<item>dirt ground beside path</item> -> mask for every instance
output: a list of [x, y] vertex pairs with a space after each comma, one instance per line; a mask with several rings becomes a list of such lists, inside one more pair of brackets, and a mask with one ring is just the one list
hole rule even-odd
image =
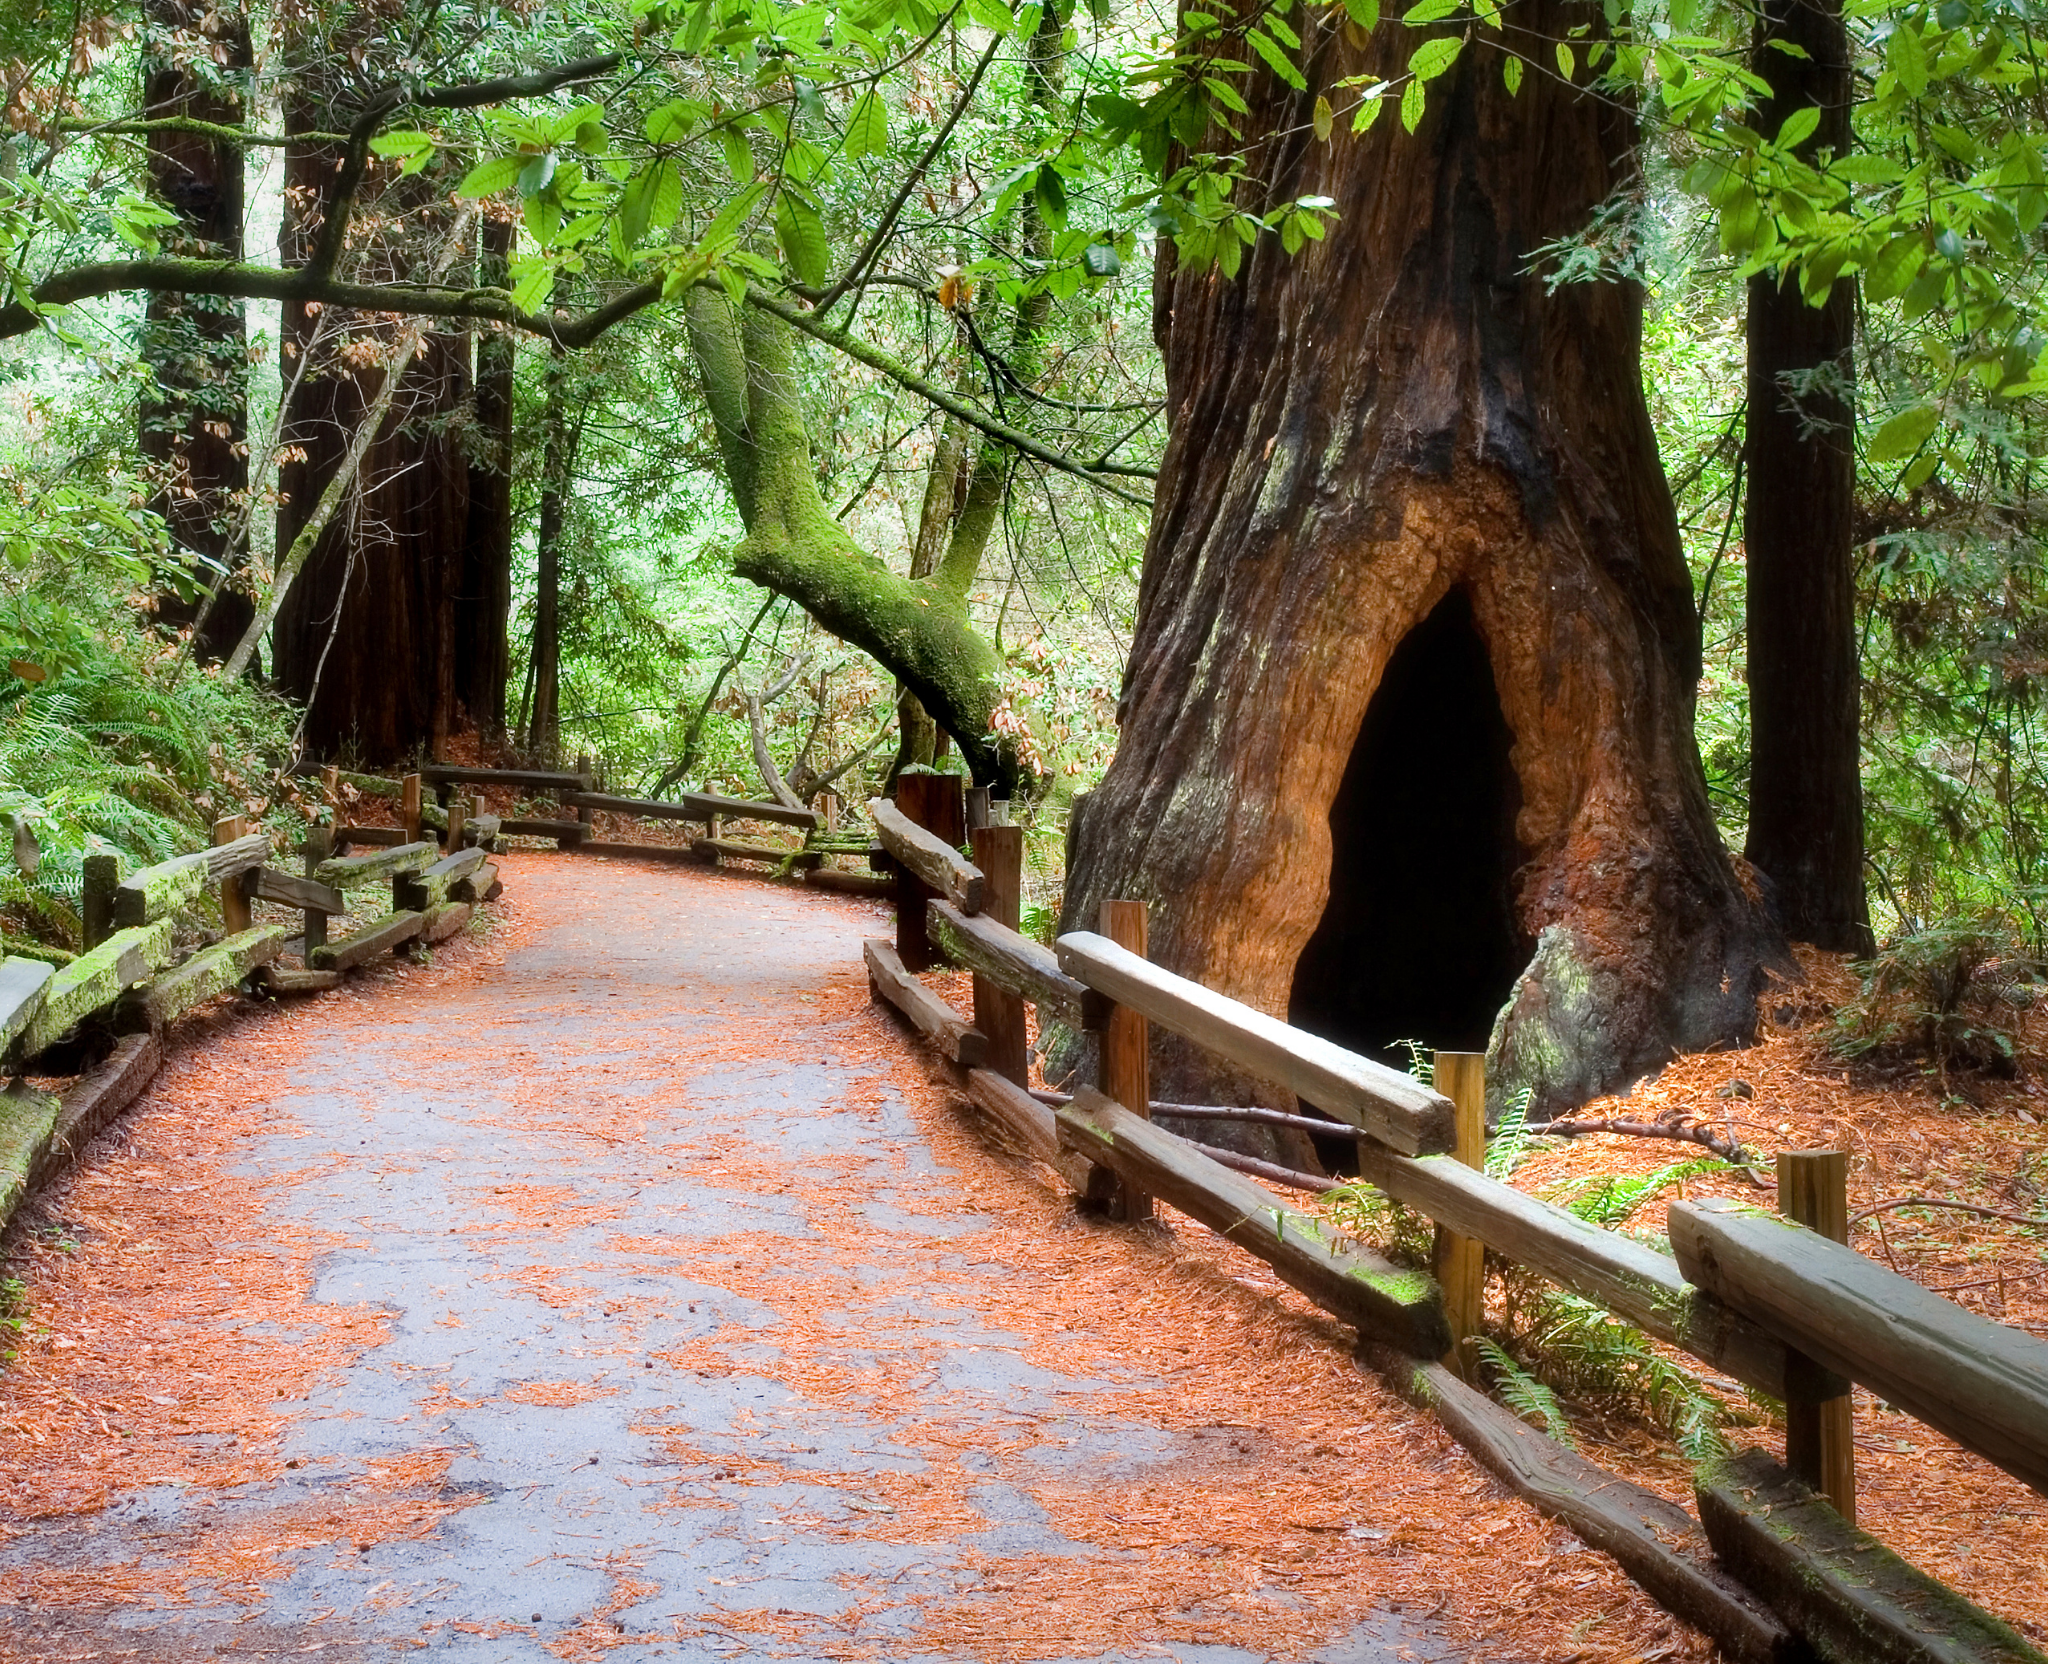
[[995, 1153], [867, 994], [858, 940], [884, 930], [880, 909], [721, 874], [564, 855], [511, 856], [505, 901], [488, 932], [289, 1009], [241, 1001], [184, 1037], [157, 1085], [14, 1237], [26, 1322], [0, 1386], [0, 1657], [23, 1659], [247, 1657], [525, 1659], [1324, 1660], [1695, 1658], [1707, 1651], [1595, 1554], [1505, 1497], [1433, 1427], [1351, 1367], [1344, 1333], [1208, 1232], [1181, 1219], [1142, 1233], [1078, 1218], [1025, 1161]]

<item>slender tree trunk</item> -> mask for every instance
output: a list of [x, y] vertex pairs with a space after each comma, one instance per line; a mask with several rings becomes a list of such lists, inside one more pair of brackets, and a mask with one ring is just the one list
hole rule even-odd
[[[476, 336], [475, 419], [466, 438], [469, 514], [457, 594], [454, 670], [458, 697], [471, 723], [487, 733], [502, 734], [506, 726], [509, 655], [507, 630], [512, 600], [512, 574], [515, 525], [512, 500], [513, 398], [516, 346], [510, 332], [485, 331]], [[511, 220], [492, 216], [484, 220], [479, 281], [486, 285], [504, 285], [513, 232]]]
[[[237, 574], [246, 561], [247, 547], [237, 530], [248, 485], [246, 311], [240, 302], [201, 296], [154, 294], [147, 303], [141, 346], [155, 383], [142, 396], [139, 449], [162, 471], [163, 483], [151, 502], [180, 548], [199, 558], [201, 587], [231, 574], [199, 626], [196, 653], [206, 662], [221, 659], [243, 632], [252, 609]], [[185, 0], [145, 0], [143, 49], [143, 114], [152, 118], [183, 116], [231, 127], [243, 122], [242, 85], [252, 64], [248, 22], [239, 6], [213, 13]], [[243, 258], [244, 194], [242, 149], [229, 141], [176, 132], [157, 132], [149, 138], [149, 169], [154, 190], [181, 218], [166, 240], [178, 254], [226, 260]], [[155, 603], [158, 618], [173, 628], [192, 626], [204, 604], [167, 591]]]
[[[1854, 610], [1854, 279], [1838, 278], [1823, 305], [1809, 306], [1796, 283], [1762, 272], [1749, 282], [1745, 536], [1747, 672], [1752, 736], [1747, 857], [1769, 880], [1771, 901], [1789, 936], [1832, 950], [1869, 952], [1872, 942], [1865, 890], [1860, 758], [1860, 680]], [[1801, 155], [1850, 150], [1853, 89], [1847, 34], [1838, 0], [1764, 0], [1758, 10], [1751, 65], [1773, 88], [1757, 115], [1759, 129], [1773, 135], [1794, 111], [1817, 106], [1821, 122]]]
[[528, 749], [540, 758], [553, 759], [559, 752], [560, 595], [561, 553], [573, 464], [573, 445], [567, 402], [567, 376], [561, 349], [555, 348], [547, 370], [542, 492], [537, 527], [537, 596], [530, 654], [534, 670], [534, 693], [527, 737]]
[[[1244, 200], [1256, 208], [1325, 193], [1342, 215], [1296, 257], [1262, 237], [1235, 279], [1162, 262], [1155, 299], [1172, 422], [1146, 556], [1113, 766], [1073, 814], [1063, 929], [1088, 928], [1109, 896], [1149, 901], [1152, 957], [1169, 968], [1355, 1045], [1456, 1044], [1491, 1025], [1492, 1081], [1547, 1110], [1628, 1080], [1683, 1047], [1730, 1042], [1751, 1033], [1765, 966], [1783, 945], [1719, 843], [1691, 730], [1700, 647], [1687, 572], [1639, 378], [1640, 293], [1618, 282], [1546, 288], [1528, 268], [1536, 246], [1576, 229], [1633, 172], [1633, 117], [1610, 100], [1535, 74], [1511, 97], [1487, 34], [1438, 82], [1414, 136], [1388, 117], [1360, 137], [1316, 142], [1312, 103], [1347, 77], [1397, 81], [1422, 35], [1386, 24], [1361, 45], [1326, 14], [1303, 21], [1306, 91], [1263, 73], [1251, 84]], [[1154, 1079], [1161, 1096], [1253, 1090], [1187, 1049], [1160, 1042]], [[1564, 0], [1526, 0], [1513, 15], [1530, 39], [1561, 38], [1586, 15]], [[1393, 746], [1374, 729], [1401, 713]]]

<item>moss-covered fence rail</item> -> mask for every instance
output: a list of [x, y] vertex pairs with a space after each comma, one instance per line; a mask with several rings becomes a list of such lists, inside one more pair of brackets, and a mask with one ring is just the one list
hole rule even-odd
[[[488, 842], [444, 850], [424, 839], [361, 857], [334, 858], [332, 828], [313, 827], [299, 855], [303, 874], [275, 867], [272, 840], [236, 818], [216, 824], [214, 846], [124, 875], [114, 854], [87, 857], [82, 914], [85, 950], [58, 968], [18, 956], [0, 960], [0, 1065], [9, 1081], [0, 1099], [0, 1225], [142, 1091], [161, 1065], [165, 1028], [198, 1006], [237, 987], [272, 996], [310, 995], [335, 987], [349, 970], [386, 951], [412, 951], [461, 931], [479, 906], [503, 892]], [[362, 886], [389, 882], [390, 908], [361, 905]], [[54, 1092], [30, 1085], [28, 1079], [71, 1078]], [[257, 906], [288, 912], [257, 919]]]
[[[1695, 1478], [1698, 1516], [1564, 1448], [1469, 1384], [1486, 1252], [1528, 1267], [1716, 1371], [1792, 1408], [1839, 1401], [1857, 1381], [2048, 1495], [2048, 1343], [1970, 1312], [1799, 1224], [1725, 1203], [1677, 1203], [1671, 1212], [1675, 1257], [1485, 1176], [1484, 1059], [1442, 1055], [1437, 1072], [1451, 1096], [1149, 963], [1141, 903], [1106, 902], [1101, 931], [1068, 933], [1050, 950], [1017, 932], [1015, 830], [977, 825], [941, 776], [869, 808], [898, 884], [898, 940], [865, 943], [872, 992], [897, 1008], [954, 1070], [963, 1092], [1027, 1152], [1053, 1166], [1081, 1204], [1135, 1222], [1158, 1196], [1268, 1262], [1283, 1280], [1358, 1332], [1361, 1362], [1438, 1419], [1494, 1476], [1615, 1560], [1646, 1590], [1744, 1664], [1934, 1660], [2044, 1664], [2017, 1631], [1903, 1562], [1853, 1523], [1853, 1493], [1828, 1500], [1818, 1471], [1793, 1473], [1757, 1450], [1702, 1468]], [[1355, 1136], [1362, 1179], [1439, 1226], [1434, 1274], [1394, 1266], [1257, 1180], [1317, 1189], [1328, 1183], [1174, 1134], [1150, 1119], [1154, 1109], [1192, 1119], [1263, 1121]], [[1330, 1119], [1307, 1120], [1290, 1108], [1152, 1104], [1147, 1072], [1151, 1025], [1193, 1042]], [[1029, 1088], [1018, 1017], [1024, 1001], [1079, 1036], [1085, 1084], [1069, 1098]], [[973, 1016], [957, 1013], [910, 973], [943, 962], [974, 972]]]
[[[335, 849], [398, 846], [436, 830], [452, 848], [485, 836], [519, 836], [552, 840], [558, 849], [602, 856], [724, 865], [778, 879], [797, 878], [811, 887], [860, 894], [891, 894], [891, 882], [874, 871], [847, 870], [832, 863], [845, 857], [872, 858], [867, 839], [850, 840], [824, 827], [819, 812], [798, 805], [742, 799], [706, 792], [685, 792], [673, 799], [641, 799], [606, 792], [586, 757], [572, 770], [504, 769], [433, 763], [399, 780], [306, 764], [300, 772], [319, 778], [336, 815]], [[705, 830], [681, 844], [651, 842], [643, 836], [599, 837], [599, 815], [611, 821], [694, 824]], [[342, 822], [350, 794], [393, 801], [402, 823], [397, 827]], [[452, 797], [455, 788], [464, 786], [511, 795], [517, 813], [479, 814], [475, 803]], [[789, 828], [804, 834], [800, 844], [777, 840]], [[432, 788], [434, 801], [424, 801], [423, 788]]]

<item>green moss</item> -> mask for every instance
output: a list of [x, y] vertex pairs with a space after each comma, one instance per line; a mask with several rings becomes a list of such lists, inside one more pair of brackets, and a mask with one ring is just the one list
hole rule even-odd
[[30, 1172], [53, 1133], [61, 1107], [60, 1100], [54, 1096], [33, 1091], [17, 1080], [0, 1094], [0, 1225], [10, 1218], [26, 1193]]
[[115, 922], [126, 927], [146, 925], [167, 917], [204, 897], [208, 887], [206, 854], [195, 852], [133, 873], [118, 886], [115, 893]]
[[78, 1022], [114, 1002], [130, 984], [167, 963], [171, 955], [172, 921], [165, 917], [149, 925], [121, 930], [53, 975], [43, 1002], [22, 1041], [23, 1055], [31, 1056], [53, 1043]]
[[1366, 1284], [1391, 1301], [1404, 1306], [1427, 1306], [1439, 1299], [1439, 1290], [1433, 1278], [1421, 1271], [1397, 1269], [1374, 1271], [1363, 1268], [1352, 1268], [1347, 1275]]

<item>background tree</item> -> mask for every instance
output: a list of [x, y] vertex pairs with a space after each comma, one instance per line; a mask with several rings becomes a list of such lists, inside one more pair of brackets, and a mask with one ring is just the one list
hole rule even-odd
[[[1854, 389], [1855, 279], [1840, 276], [1815, 305], [1792, 271], [1772, 267], [1748, 278], [1745, 538], [1747, 679], [1752, 728], [1746, 856], [1769, 880], [1772, 907], [1789, 936], [1832, 950], [1868, 952], [1873, 945], [1865, 896], [1858, 659], [1853, 545], [1855, 520]], [[1854, 87], [1847, 31], [1836, 0], [1761, 0], [1752, 51], [1754, 69], [1772, 88], [1755, 112], [1758, 126], [1807, 162], [1851, 154]]]

